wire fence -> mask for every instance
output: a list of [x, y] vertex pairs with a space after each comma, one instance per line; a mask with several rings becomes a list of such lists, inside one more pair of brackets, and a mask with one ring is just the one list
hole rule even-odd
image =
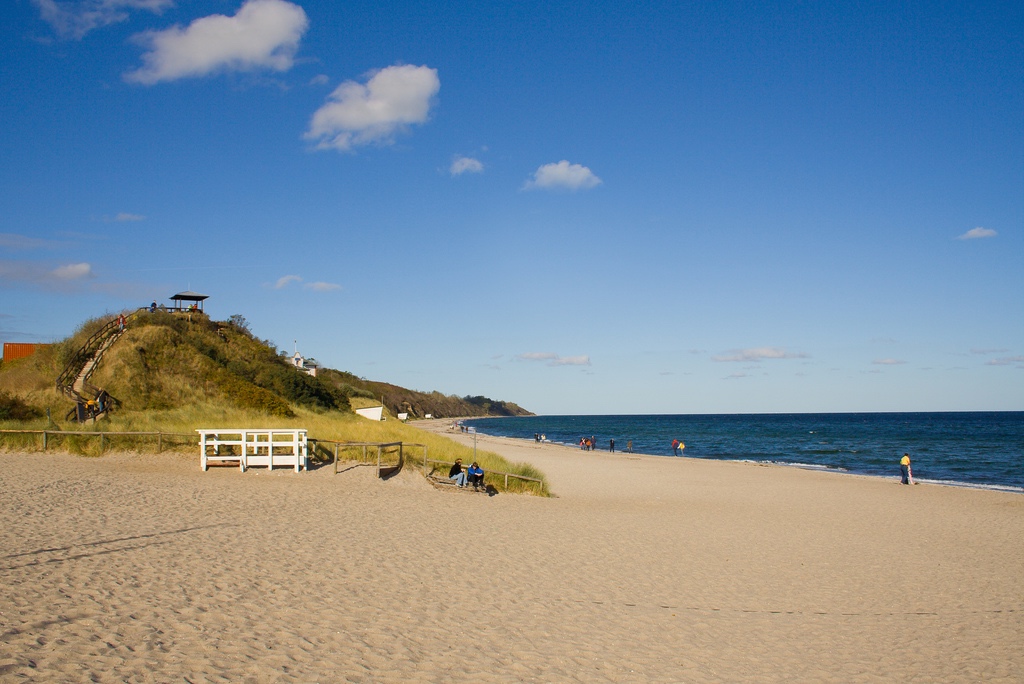
[[110, 446], [117, 444], [119, 438], [129, 438], [127, 442], [147, 441], [151, 439], [156, 443], [158, 453], [162, 451], [165, 444], [179, 446], [183, 443], [195, 443], [195, 435], [181, 433], [134, 431], [117, 432], [109, 431], [75, 431], [53, 430], [0, 430], [0, 438], [5, 442], [12, 441], [13, 436], [38, 436], [40, 440], [41, 451], [46, 451], [55, 441], [67, 446], [67, 439], [81, 440], [98, 439], [99, 450], [101, 454]]

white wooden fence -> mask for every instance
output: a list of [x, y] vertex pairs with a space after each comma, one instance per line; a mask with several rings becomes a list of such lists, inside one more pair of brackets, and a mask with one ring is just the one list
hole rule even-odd
[[303, 429], [198, 429], [202, 471], [207, 471], [209, 462], [224, 462], [237, 461], [242, 472], [251, 466], [266, 466], [269, 470], [276, 466], [293, 466], [296, 473], [308, 467], [307, 431]]

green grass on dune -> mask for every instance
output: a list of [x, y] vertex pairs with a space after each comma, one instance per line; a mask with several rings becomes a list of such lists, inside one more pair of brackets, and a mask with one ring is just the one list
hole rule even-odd
[[[162, 439], [162, 448], [187, 452], [196, 449], [195, 429], [224, 428], [304, 428], [312, 440], [382, 443], [395, 442], [426, 444], [430, 460], [451, 462], [460, 457], [466, 465], [473, 459], [473, 450], [443, 436], [420, 430], [393, 419], [376, 423], [351, 413], [349, 396], [334, 383], [324, 382], [294, 370], [271, 344], [257, 339], [242, 325], [214, 322], [197, 313], [191, 319], [166, 313], [142, 314], [132, 318], [127, 331], [106, 353], [90, 382], [104, 388], [122, 403], [118, 409], [96, 423], [81, 425], [63, 420], [73, 403], [55, 389], [55, 378], [85, 339], [105, 323], [104, 319], [87, 320], [71, 338], [40, 350], [28, 358], [0, 365], [0, 429], [179, 433], [186, 437]], [[496, 453], [480, 450], [476, 458], [487, 472], [501, 471], [544, 480], [543, 474], [528, 464], [511, 463]], [[50, 436], [47, 447], [84, 455], [100, 454], [100, 440], [96, 437]], [[103, 448], [155, 453], [158, 442], [153, 438], [104, 435]], [[40, 436], [0, 434], [0, 445], [9, 450], [36, 450], [42, 447]], [[538, 485], [510, 478], [508, 490], [538, 493]], [[406, 450], [407, 462], [413, 467], [423, 464], [421, 449]], [[504, 478], [491, 475], [486, 482], [504, 491]], [[333, 447], [317, 450], [315, 457], [328, 456]], [[341, 458], [354, 458], [359, 451], [345, 450]], [[352, 392], [356, 404], [365, 402], [361, 392]]]

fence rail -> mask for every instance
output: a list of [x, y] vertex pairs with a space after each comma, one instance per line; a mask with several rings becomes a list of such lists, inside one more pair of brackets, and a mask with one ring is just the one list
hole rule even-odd
[[[70, 398], [80, 400], [73, 389], [74, 382], [84, 366], [102, 346], [106, 339], [112, 335], [114, 330], [118, 326], [119, 316], [115, 316], [92, 334], [82, 346], [73, 355], [59, 376], [56, 382], [57, 389]], [[129, 313], [126, 318], [126, 322], [135, 319], [140, 312], [148, 311], [143, 307]], [[87, 382], [89, 378], [85, 377], [82, 382]]]
[[[489, 470], [485, 472], [485, 476], [488, 474], [500, 476], [504, 476], [504, 487], [508, 489], [509, 478], [514, 478], [525, 481], [537, 483], [539, 492], [543, 492], [543, 480], [517, 474], [500, 471]], [[428, 476], [427, 463], [447, 466], [451, 466], [452, 462], [433, 460], [428, 461], [425, 457], [424, 462], [424, 474]]]
[[[425, 477], [430, 474], [430, 465], [450, 466], [452, 462], [428, 459], [428, 448], [426, 444], [395, 442], [388, 443], [366, 442], [347, 442], [309, 438], [308, 442], [313, 446], [322, 445], [332, 445], [334, 474], [338, 473], [339, 451], [346, 448], [361, 448], [364, 462], [368, 460], [368, 448], [377, 448], [376, 465], [378, 478], [385, 469], [396, 473], [404, 464], [404, 449], [408, 447], [422, 448], [423, 452], [423, 471]], [[42, 439], [42, 450], [46, 452], [49, 436], [71, 436], [98, 437], [100, 441], [100, 452], [104, 451], [106, 438], [117, 437], [153, 437], [157, 439], [158, 452], [162, 451], [164, 440], [177, 441], [187, 440], [191, 442], [197, 441], [196, 435], [187, 433], [132, 431], [117, 432], [107, 431], [21, 430], [0, 430], [0, 438], [6, 435], [40, 435]], [[491, 470], [486, 474], [504, 477], [504, 487], [508, 488], [509, 478], [536, 483], [539, 492], [543, 492], [543, 480], [513, 473]], [[381, 460], [385, 450], [396, 448], [400, 458], [396, 465], [388, 465]]]
[[[392, 474], [402, 468], [404, 464], [404, 447], [419, 447], [423, 449], [424, 457], [426, 463], [427, 446], [423, 444], [396, 442], [387, 443], [367, 442], [348, 442], [310, 438], [309, 442], [315, 446], [320, 444], [333, 445], [333, 462], [334, 474], [338, 473], [339, 450], [347, 448], [362, 448], [362, 461], [368, 461], [368, 448], [377, 448], [376, 460], [377, 476], [381, 478], [383, 470], [389, 470], [388, 474]], [[382, 464], [382, 455], [385, 449], [398, 447], [399, 459], [397, 465]]]
[[100, 448], [101, 454], [105, 448], [105, 442], [107, 438], [128, 436], [135, 437], [156, 437], [159, 452], [162, 451], [164, 439], [179, 441], [182, 439], [195, 440], [195, 435], [180, 433], [133, 431], [118, 432], [108, 431], [73, 431], [51, 430], [0, 430], [0, 438], [4, 435], [25, 434], [40, 435], [42, 439], [42, 450], [46, 451], [48, 444], [48, 437], [53, 436], [69, 436], [98, 437], [100, 441]]

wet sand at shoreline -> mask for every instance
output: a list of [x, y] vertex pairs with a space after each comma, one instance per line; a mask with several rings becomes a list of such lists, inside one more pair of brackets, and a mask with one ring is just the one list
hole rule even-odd
[[[56, 454], [0, 454], [0, 529], [3, 587], [0, 602], [0, 679], [7, 681], [345, 681], [368, 682], [517, 681], [644, 682], [707, 681], [1024, 681], [1024, 495], [926, 485], [905, 487], [887, 480], [751, 464], [615, 454], [480, 436], [478, 446], [543, 469], [556, 496], [477, 495], [435, 490], [412, 470], [381, 482], [367, 466], [302, 473], [221, 468], [200, 472], [197, 454], [112, 454], [96, 459]], [[417, 424], [471, 444], [471, 436], [446, 432], [447, 421]]]

